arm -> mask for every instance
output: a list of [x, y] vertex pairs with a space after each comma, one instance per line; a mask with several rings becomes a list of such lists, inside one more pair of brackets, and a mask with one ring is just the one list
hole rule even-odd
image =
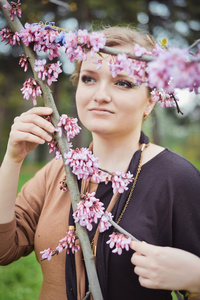
[[22, 163], [27, 154], [35, 148], [39, 144], [43, 144], [47, 141], [51, 141], [51, 136], [46, 132], [54, 132], [55, 128], [46, 120], [41, 116], [45, 115], [49, 115], [52, 113], [52, 109], [45, 107], [37, 107], [31, 109], [23, 114], [19, 117], [15, 118], [14, 123], [12, 126], [9, 139], [6, 153], [2, 164], [0, 170], [0, 194], [2, 195], [0, 201], [0, 224], [8, 223], [12, 221], [14, 217], [15, 202], [17, 190], [19, 175]]
[[139, 276], [139, 281], [141, 285], [148, 288], [157, 289], [182, 290], [185, 290], [191, 293], [195, 293], [199, 295], [196, 299], [200, 299], [200, 258], [193, 254], [186, 251], [174, 248], [166, 247], [161, 247], [148, 244], [144, 242], [139, 242], [131, 241], [131, 248], [136, 251], [132, 256], [131, 261], [135, 266], [134, 272]]

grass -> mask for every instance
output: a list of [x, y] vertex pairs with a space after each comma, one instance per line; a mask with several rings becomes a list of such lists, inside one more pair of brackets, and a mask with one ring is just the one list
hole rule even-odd
[[[0, 300], [34, 300], [38, 299], [40, 288], [42, 281], [42, 272], [33, 252], [28, 257], [23, 257], [19, 260], [7, 266], [0, 266]], [[19, 183], [18, 191], [20, 190], [22, 185], [28, 180], [30, 179], [40, 166], [36, 165], [24, 165], [20, 176]]]

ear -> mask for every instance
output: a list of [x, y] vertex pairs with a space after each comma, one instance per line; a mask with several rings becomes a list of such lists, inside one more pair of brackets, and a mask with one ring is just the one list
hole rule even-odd
[[156, 103], [156, 102], [152, 100], [152, 96], [150, 95], [147, 101], [147, 102], [144, 112], [145, 115], [149, 115], [153, 109]]

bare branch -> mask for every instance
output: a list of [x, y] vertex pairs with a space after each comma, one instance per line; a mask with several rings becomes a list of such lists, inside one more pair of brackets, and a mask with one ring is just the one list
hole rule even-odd
[[156, 59], [156, 57], [148, 55], [137, 56], [132, 52], [122, 50], [118, 50], [112, 47], [110, 47], [104, 46], [104, 48], [100, 50], [100, 52], [105, 53], [112, 55], [116, 55], [126, 53], [128, 57], [138, 60], [148, 62], [152, 61]]
[[[109, 221], [113, 226], [114, 227], [118, 230], [118, 231], [126, 236], [130, 237], [133, 241], [138, 241], [138, 239], [136, 238], [128, 232], [125, 230], [110, 218], [109, 217]], [[105, 213], [104, 215], [107, 217], [107, 216]]]
[[[89, 238], [86, 229], [77, 224], [76, 230], [81, 244], [82, 249], [88, 277], [90, 287], [94, 300], [103, 300], [103, 298], [100, 287], [96, 271], [95, 263], [94, 263], [92, 250], [90, 244]], [[23, 47], [27, 56], [29, 57], [29, 61], [33, 71], [34, 76], [37, 82], [40, 86], [42, 91], [45, 106], [51, 107], [53, 109], [53, 113], [51, 119], [56, 127], [60, 119], [60, 117], [56, 106], [50, 89], [47, 84], [38, 78], [37, 72], [34, 71], [34, 63], [36, 55], [33, 50], [23, 44]], [[64, 157], [63, 161], [66, 174], [66, 179], [70, 194], [73, 210], [75, 210], [80, 198], [80, 195], [78, 187], [77, 180], [74, 174], [72, 174], [70, 166], [64, 164]], [[16, 16], [12, 22], [10, 18], [8, 9], [4, 9], [3, 5], [11, 5], [5, 0], [0, 0], [0, 7], [5, 17], [11, 28], [15, 32], [20, 32], [23, 28], [22, 24]], [[63, 134], [61, 138], [56, 133], [55, 137], [57, 140], [63, 157], [69, 150], [69, 146], [65, 135]]]
[[188, 49], [190, 50], [194, 48], [194, 47], [200, 43], [200, 39], [196, 40]]

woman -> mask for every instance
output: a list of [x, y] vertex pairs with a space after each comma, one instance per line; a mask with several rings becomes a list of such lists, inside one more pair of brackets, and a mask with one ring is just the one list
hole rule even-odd
[[[107, 64], [113, 57], [104, 53], [102, 67], [98, 71], [93, 60], [88, 52], [88, 60], [78, 64], [73, 79], [77, 82], [76, 103], [79, 117], [84, 126], [91, 131], [93, 142], [90, 147], [95, 155], [99, 160], [101, 168], [113, 172], [117, 169], [125, 172], [129, 171], [137, 178], [125, 193], [119, 196], [111, 209], [113, 192], [110, 184], [90, 182], [84, 187], [84, 181], [79, 183], [81, 193], [96, 191], [96, 195], [112, 213], [115, 221], [138, 239], [159, 246], [170, 246], [183, 249], [199, 256], [200, 252], [199, 228], [198, 197], [200, 191], [199, 178], [199, 172], [188, 162], [168, 149], [149, 143], [148, 138], [141, 131], [143, 119], [150, 113], [154, 106], [149, 90], [143, 85], [139, 87], [134, 85], [134, 80], [122, 72], [113, 78]], [[15, 201], [19, 172], [25, 156], [38, 145], [50, 140], [55, 128], [41, 116], [52, 114], [51, 109], [43, 107], [36, 107], [16, 118], [12, 128], [5, 157], [1, 167], [0, 188], [2, 196], [0, 211], [1, 259], [1, 264], [7, 264], [35, 250], [37, 259], [41, 260], [40, 251], [49, 247], [53, 248], [64, 235], [69, 225], [73, 225], [69, 192], [61, 193], [57, 187], [64, 174], [62, 162], [53, 160], [41, 170], [25, 185]], [[170, 286], [165, 290], [144, 288], [140, 284], [131, 261], [132, 251], [125, 252], [120, 256], [111, 252], [106, 242], [113, 231], [113, 227], [98, 236], [96, 260], [98, 275], [104, 299], [171, 299]], [[76, 263], [73, 256], [61, 253], [49, 262], [40, 262], [44, 277], [39, 299], [82, 299], [87, 290], [87, 277], [79, 282], [75, 269]], [[134, 44], [139, 44], [149, 50], [153, 49], [154, 45], [150, 37], [127, 28], [109, 28], [103, 31], [107, 39], [107, 45], [118, 49], [131, 51]], [[88, 233], [92, 244], [95, 236], [96, 228]], [[8, 180], [11, 185], [11, 190], [7, 184]], [[67, 286], [67, 297], [65, 291]]]

